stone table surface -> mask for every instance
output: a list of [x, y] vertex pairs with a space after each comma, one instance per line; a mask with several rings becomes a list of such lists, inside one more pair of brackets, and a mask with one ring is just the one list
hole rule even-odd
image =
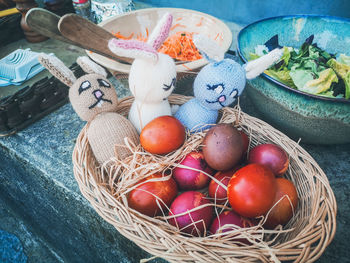
[[[26, 219], [26, 223], [52, 247], [63, 262], [137, 262], [141, 259], [151, 256], [118, 233], [113, 227], [101, 219], [82, 196], [73, 175], [71, 157], [76, 137], [84, 125], [73, 110], [69, 103], [54, 112], [14, 135], [0, 139], [0, 198], [21, 216]], [[337, 232], [334, 239], [325, 252], [317, 262], [349, 262], [350, 252], [348, 245], [350, 238], [350, 233], [349, 229], [350, 217], [349, 199], [350, 195], [350, 144], [344, 145], [307, 145], [300, 143], [318, 163], [327, 175], [337, 200], [338, 205], [337, 224]], [[260, 117], [244, 93], [241, 99], [241, 107], [249, 114]], [[117, 81], [113, 80], [120, 98], [131, 94]], [[50, 41], [37, 46], [43, 48], [55, 45], [54, 53], [59, 50], [62, 46], [51, 39]], [[227, 23], [231, 29], [235, 38], [241, 27], [233, 23]], [[73, 55], [66, 56], [69, 61], [84, 52], [73, 49]], [[191, 90], [177, 90], [183, 93], [190, 94]], [[230, 49], [235, 49], [235, 42]]]

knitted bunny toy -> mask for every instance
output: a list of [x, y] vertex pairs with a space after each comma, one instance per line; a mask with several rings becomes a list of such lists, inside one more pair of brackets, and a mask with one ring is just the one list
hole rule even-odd
[[146, 43], [135, 40], [121, 40], [113, 39], [109, 41], [109, 49], [116, 54], [127, 57], [136, 58], [132, 64], [129, 75], [129, 87], [135, 99], [131, 107], [129, 114], [129, 119], [140, 133], [143, 127], [149, 122], [155, 118], [164, 115], [171, 115], [171, 108], [167, 98], [174, 89], [176, 80], [176, 72], [174, 60], [167, 55], [157, 52], [157, 50], [162, 44], [167, 37], [172, 23], [172, 14], [166, 13], [157, 24]]
[[214, 41], [199, 35], [194, 35], [194, 42], [196, 46], [202, 54], [210, 63], [202, 68], [195, 79], [193, 86], [195, 98], [190, 100], [181, 106], [174, 115], [185, 127], [193, 132], [203, 130], [209, 127], [208, 125], [216, 123], [218, 116], [218, 111], [223, 107], [228, 106], [234, 102], [237, 97], [241, 95], [245, 87], [246, 79], [251, 79], [256, 77], [280, 58], [282, 54], [282, 50], [273, 50], [268, 54], [254, 61], [249, 62], [242, 66], [231, 59], [224, 59], [224, 52]]
[[81, 119], [88, 122], [87, 137], [92, 150], [99, 164], [102, 164], [110, 159], [111, 157], [116, 156], [121, 160], [132, 153], [125, 147], [116, 147], [116, 145], [125, 145], [124, 140], [127, 136], [136, 146], [139, 142], [139, 137], [134, 127], [126, 118], [115, 112], [118, 104], [118, 99], [115, 89], [108, 80], [106, 71], [87, 57], [78, 57], [77, 62], [83, 69], [88, 74], [76, 79], [72, 71], [67, 67], [56, 57], [42, 53], [39, 56], [40, 63], [45, 67], [57, 78], [69, 87], [69, 98], [74, 109]]

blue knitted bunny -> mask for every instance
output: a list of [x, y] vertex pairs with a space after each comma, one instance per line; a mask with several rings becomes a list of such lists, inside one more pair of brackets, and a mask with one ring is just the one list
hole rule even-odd
[[215, 124], [217, 120], [219, 111], [223, 107], [228, 106], [234, 102], [238, 96], [242, 94], [246, 83], [246, 79], [255, 78], [274, 63], [278, 61], [282, 54], [282, 50], [275, 50], [264, 56], [243, 66], [231, 59], [223, 59], [224, 53], [216, 43], [202, 36], [197, 35], [193, 38], [195, 44], [202, 54], [210, 63], [201, 69], [196, 78], [193, 85], [194, 93], [195, 98], [190, 100], [181, 106], [174, 115], [185, 127], [193, 132], [197, 131], [201, 131], [209, 127], [210, 124]]

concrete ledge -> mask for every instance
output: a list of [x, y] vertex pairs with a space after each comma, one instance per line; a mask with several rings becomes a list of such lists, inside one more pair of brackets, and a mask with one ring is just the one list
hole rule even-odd
[[[63, 262], [63, 260], [55, 252], [52, 248], [48, 246], [47, 242], [40, 237], [31, 230], [31, 226], [26, 222], [23, 221], [22, 216], [12, 209], [17, 206], [11, 204], [11, 203], [6, 197], [2, 196], [0, 198], [0, 221], [1, 229], [6, 231], [10, 231], [12, 235], [17, 236], [20, 248], [16, 248], [17, 253], [14, 251], [10, 252], [8, 248], [0, 246], [0, 262], [9, 262], [19, 263], [19, 259], [14, 259], [14, 256], [20, 251], [25, 254], [26, 262], [31, 263], [41, 262], [44, 258], [46, 263]], [[2, 257], [7, 254], [8, 258], [4, 260]], [[1, 230], [0, 231], [0, 240], [2, 235]], [[12, 246], [14, 245], [12, 241]]]
[[19, 239], [14, 235], [5, 231], [0, 230], [0, 258], [1, 262], [16, 263], [25, 263], [27, 260], [27, 258], [23, 251], [23, 248]]
[[[150, 256], [134, 244], [122, 236], [110, 225], [97, 215], [86, 200], [82, 197], [72, 174], [71, 155], [74, 143], [71, 139], [76, 137], [83, 124], [75, 115], [70, 105], [66, 105], [53, 114], [35, 124], [31, 128], [12, 137], [3, 139], [0, 151], [0, 199], [6, 199], [8, 204], [20, 215], [36, 234], [44, 239], [50, 248], [51, 246], [64, 262], [134, 262]], [[71, 117], [63, 120], [63, 116]]]

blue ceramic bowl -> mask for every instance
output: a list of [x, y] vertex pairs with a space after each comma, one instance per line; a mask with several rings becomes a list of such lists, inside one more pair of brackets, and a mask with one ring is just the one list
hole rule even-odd
[[[299, 139], [303, 142], [317, 144], [337, 144], [350, 142], [350, 100], [317, 96], [293, 89], [263, 73], [260, 77], [249, 81], [245, 90], [264, 120], [268, 122], [294, 139]], [[290, 46], [299, 48], [306, 38], [313, 34], [315, 43], [330, 53], [343, 53], [350, 55], [350, 19], [325, 16], [303, 15], [296, 15], [270, 18], [258, 21], [247, 26], [241, 30], [238, 36], [238, 53], [245, 63], [249, 57], [249, 53], [254, 52], [255, 46], [263, 44], [273, 36], [278, 34], [280, 46]]]

